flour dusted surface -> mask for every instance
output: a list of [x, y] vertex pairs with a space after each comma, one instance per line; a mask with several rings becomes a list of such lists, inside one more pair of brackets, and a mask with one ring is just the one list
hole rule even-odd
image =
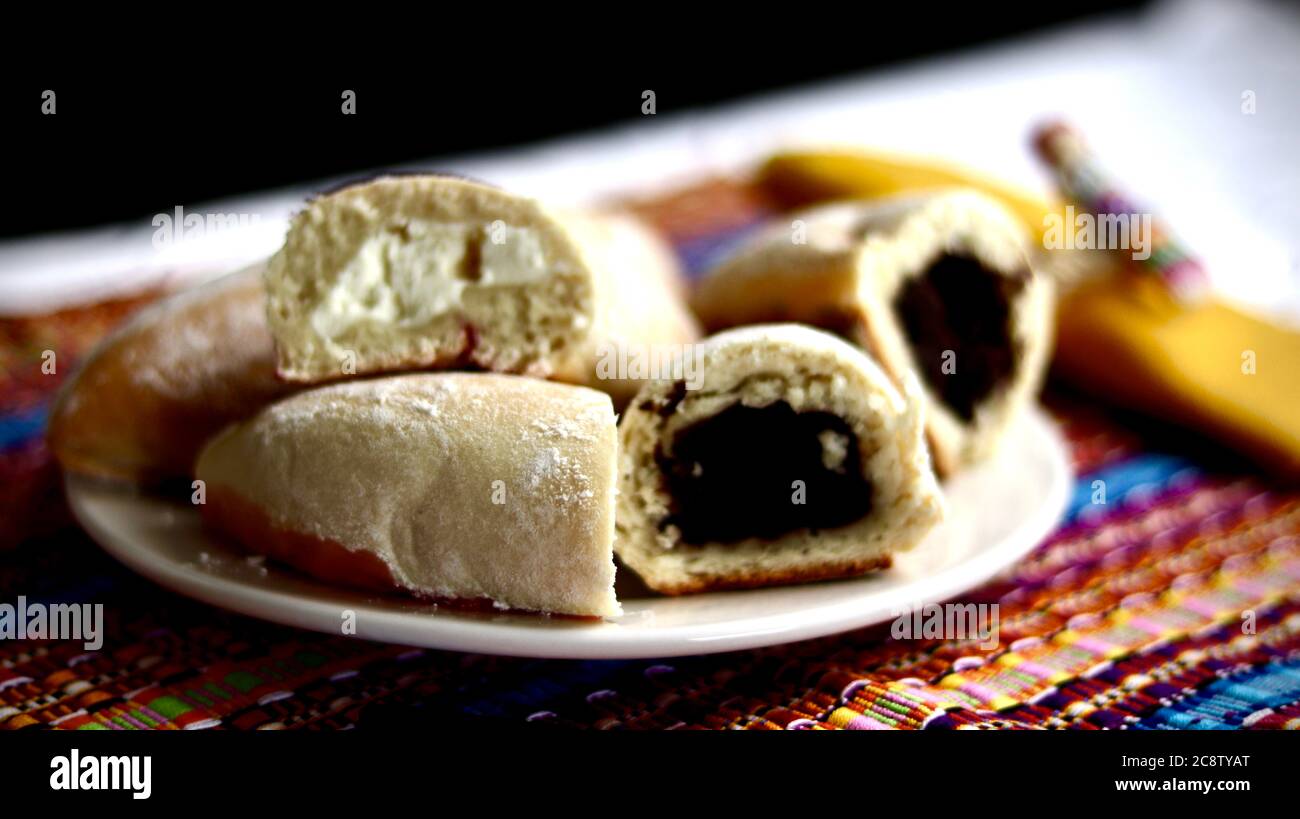
[[403, 588], [437, 597], [486, 598], [514, 608], [606, 615], [618, 612], [612, 589], [612, 560], [615, 427], [610, 398], [595, 391], [521, 377], [470, 373], [441, 373], [352, 382], [315, 390], [276, 404], [246, 424], [228, 430], [201, 456], [200, 473], [264, 507], [276, 524], [380, 557]]

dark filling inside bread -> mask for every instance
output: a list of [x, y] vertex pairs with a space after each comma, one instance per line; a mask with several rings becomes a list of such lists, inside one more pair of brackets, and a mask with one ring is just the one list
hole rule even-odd
[[871, 512], [872, 484], [862, 475], [862, 458], [857, 437], [842, 417], [823, 411], [798, 412], [782, 400], [761, 408], [736, 403], [719, 413], [679, 430], [672, 439], [670, 454], [658, 447], [655, 456], [671, 498], [670, 513], [659, 522], [660, 529], [676, 525], [685, 544], [730, 543], [750, 538], [773, 540], [794, 531], [830, 529], [856, 522]]
[[901, 323], [926, 385], [958, 416], [968, 422], [974, 419], [975, 409], [1013, 376], [1017, 356], [1010, 330], [1011, 304], [1023, 287], [1028, 273], [1012, 277], [997, 274], [970, 256], [949, 254], [941, 255], [924, 273], [909, 280], [899, 291], [892, 305]]

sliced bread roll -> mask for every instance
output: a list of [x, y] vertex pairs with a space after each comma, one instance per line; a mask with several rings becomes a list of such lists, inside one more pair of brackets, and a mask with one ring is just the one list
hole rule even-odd
[[[470, 181], [446, 176], [417, 175], [381, 178], [318, 197], [294, 218], [283, 248], [270, 260], [267, 275], [269, 321], [277, 342], [279, 375], [291, 381], [316, 383], [361, 374], [423, 369], [482, 369], [589, 383], [596, 346], [609, 334], [613, 317], [622, 316], [623, 329], [667, 334], [664, 343], [695, 337], [694, 325], [675, 291], [672, 257], [649, 232], [627, 219], [555, 213], [530, 199]], [[626, 288], [629, 296], [642, 295], [637, 312], [617, 310]], [[614, 385], [612, 392], [634, 393], [636, 385]]]
[[804, 326], [787, 324], [740, 328], [708, 338], [699, 347], [698, 384], [663, 379], [644, 386], [621, 420], [617, 554], [655, 590], [669, 594], [762, 586], [854, 575], [889, 566], [892, 553], [912, 547], [943, 517], [943, 504], [924, 443], [921, 399], [901, 394], [885, 373], [859, 349], [830, 334]]
[[799, 321], [836, 333], [871, 352], [899, 385], [909, 371], [917, 374], [928, 402], [928, 436], [937, 470], [944, 476], [989, 456], [1040, 387], [1050, 348], [1052, 297], [1051, 280], [1031, 269], [1023, 226], [996, 201], [970, 190], [952, 190], [917, 196], [834, 204], [790, 215], [790, 220], [760, 234], [700, 281], [691, 304], [710, 331], [755, 322]]
[[248, 548], [328, 581], [368, 589], [397, 589], [435, 600], [592, 617], [617, 615], [612, 554], [616, 448], [615, 419], [609, 396], [585, 388], [496, 374], [445, 373], [401, 376], [327, 386], [293, 396], [222, 432], [201, 452], [196, 475], [205, 483], [204, 519]]

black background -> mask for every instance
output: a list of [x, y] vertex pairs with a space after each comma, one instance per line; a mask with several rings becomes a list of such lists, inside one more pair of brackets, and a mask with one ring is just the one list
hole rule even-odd
[[[188, 53], [174, 36], [166, 57], [123, 47], [14, 61], [0, 80], [3, 141], [9, 156], [0, 235], [16, 235], [138, 218], [189, 203], [432, 157], [526, 143], [640, 117], [642, 91], [655, 90], [659, 115], [696, 111], [715, 103], [982, 44], [1141, 2], [1093, 2], [1070, 10], [1058, 4], [1023, 7], [984, 3], [968, 6], [838, 5], [824, 9], [776, 6], [730, 9], [738, 24], [703, 31], [693, 12], [634, 13], [638, 6], [549, 13], [514, 25], [491, 18], [505, 12], [483, 9], [453, 20], [393, 18], [393, 31], [408, 35], [399, 46], [359, 32], [352, 44], [346, 16], [333, 25], [333, 42], [307, 42], [306, 56], [284, 57], [276, 40], [228, 41], [221, 52]], [[339, 109], [344, 88], [357, 91], [357, 115], [344, 117]], [[49, 87], [57, 93], [57, 115], [41, 115], [41, 92]], [[564, 29], [573, 37], [552, 40], [552, 32]], [[22, 40], [22, 30], [11, 29], [10, 40]]]

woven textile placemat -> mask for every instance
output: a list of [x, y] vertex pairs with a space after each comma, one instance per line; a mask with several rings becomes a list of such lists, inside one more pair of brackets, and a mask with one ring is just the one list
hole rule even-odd
[[[464, 724], [646, 729], [665, 728], [1029, 729], [1300, 728], [1300, 494], [1273, 487], [1265, 477], [1207, 466], [1188, 453], [1158, 449], [1131, 424], [1075, 397], [1048, 396], [1048, 405], [1070, 443], [1078, 481], [1075, 496], [1059, 529], [1011, 569], [959, 601], [999, 605], [1000, 643], [990, 650], [971, 640], [893, 640], [888, 625], [768, 649], [656, 661], [538, 661], [416, 649], [306, 632], [246, 618], [172, 594], [132, 574], [109, 558], [70, 522], [42, 435], [48, 403], [71, 364], [113, 325], [153, 297], [148, 294], [49, 315], [0, 321], [0, 601], [104, 603], [103, 649], [87, 652], [79, 641], [0, 640], [0, 728], [21, 729], [340, 728]], [[704, 268], [771, 213], [759, 193], [738, 182], [712, 180], [629, 206], [665, 231], [692, 273]], [[46, 350], [57, 353], [57, 373], [40, 370]], [[1096, 480], [1105, 482], [1106, 504], [1094, 503]]]

